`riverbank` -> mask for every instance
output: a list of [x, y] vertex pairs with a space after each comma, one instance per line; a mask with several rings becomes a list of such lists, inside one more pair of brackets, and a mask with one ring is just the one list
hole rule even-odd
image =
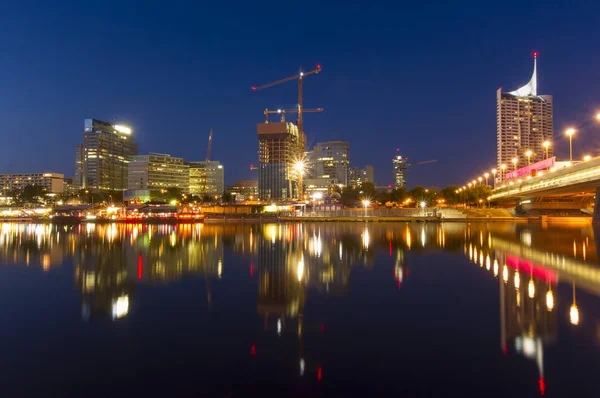
[[360, 223], [378, 223], [411, 222], [440, 223], [488, 222], [548, 223], [575, 223], [588, 224], [592, 223], [592, 217], [583, 216], [579, 217], [565, 216], [503, 217], [455, 217], [451, 218], [429, 217], [412, 217], [408, 216], [400, 217], [389, 216], [385, 217], [352, 217], [344, 216], [340, 217], [300, 216], [250, 215], [224, 216], [211, 216], [206, 217], [203, 221], [170, 219], [118, 220], [56, 220], [44, 218], [12, 218], [0, 219], [0, 223], [14, 223], [67, 224], [109, 224], [114, 223], [121, 224], [185, 224], [201, 222], [208, 224], [259, 224], [285, 222], [318, 223], [327, 222]]

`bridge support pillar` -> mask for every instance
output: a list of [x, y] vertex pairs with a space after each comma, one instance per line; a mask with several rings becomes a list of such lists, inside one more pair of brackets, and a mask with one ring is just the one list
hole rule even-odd
[[600, 187], [596, 188], [595, 200], [593, 216], [592, 222], [595, 224], [600, 224]]

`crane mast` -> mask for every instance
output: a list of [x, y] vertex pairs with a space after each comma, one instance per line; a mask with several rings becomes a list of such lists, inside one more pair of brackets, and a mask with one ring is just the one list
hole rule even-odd
[[[298, 147], [298, 152], [297, 156], [298, 162], [296, 165], [301, 164], [304, 153], [304, 138], [305, 136], [303, 126], [303, 113], [308, 110], [303, 110], [303, 78], [306, 76], [319, 73], [321, 70], [321, 66], [317, 65], [315, 69], [307, 72], [303, 71], [302, 67], [300, 67], [297, 75], [292, 76], [259, 86], [252, 86], [251, 89], [255, 91], [281, 84], [289, 81], [296, 80], [298, 81], [298, 97], [297, 112], [298, 116], [297, 121], [297, 126], [301, 143]], [[302, 199], [302, 179], [303, 170], [298, 169], [298, 193], [299, 199]], [[268, 123], [268, 117], [269, 111], [265, 110], [266, 123]], [[285, 121], [285, 111], [282, 114], [282, 121]], [[320, 110], [310, 110], [311, 111], [320, 112], [323, 108], [317, 108]], [[290, 109], [286, 112], [292, 112]]]
[[212, 148], [213, 132], [213, 128], [211, 128], [210, 131], [208, 141], [206, 157], [206, 162], [210, 161], [210, 157]]

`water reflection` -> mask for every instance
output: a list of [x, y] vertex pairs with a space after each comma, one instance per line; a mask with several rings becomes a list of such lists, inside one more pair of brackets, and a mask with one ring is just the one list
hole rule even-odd
[[[0, 264], [39, 267], [47, 273], [72, 261], [75, 285], [81, 300], [81, 315], [84, 320], [98, 318], [118, 320], [127, 317], [136, 300], [136, 288], [141, 284], [164, 284], [195, 274], [203, 276], [206, 282], [208, 309], [213, 301], [211, 286], [218, 279], [248, 272], [226, 262], [225, 252], [229, 251], [249, 267], [249, 276], [257, 285], [256, 312], [262, 323], [264, 334], [282, 339], [293, 335], [297, 348], [296, 371], [299, 376], [323, 377], [323, 367], [316, 361], [308, 361], [304, 354], [305, 310], [309, 292], [335, 297], [349, 294], [351, 272], [358, 267], [368, 272], [376, 267], [390, 267], [389, 281], [399, 289], [409, 282], [409, 253], [416, 255], [439, 252], [460, 253], [498, 285], [498, 295], [500, 349], [506, 356], [514, 352], [537, 366], [539, 391], [545, 393], [544, 350], [557, 343], [560, 323], [579, 328], [595, 328], [592, 334], [600, 343], [600, 317], [589, 301], [577, 302], [577, 296], [582, 292], [596, 297], [600, 295], [600, 270], [595, 242], [600, 235], [590, 225], [541, 225], [493, 223], [471, 224], [458, 223], [426, 224], [314, 224], [208, 225], [199, 224], [177, 225], [93, 224], [70, 226], [23, 224], [2, 224], [0, 231]], [[260, 355], [262, 346], [251, 343], [250, 356]], [[325, 325], [309, 325], [323, 333]]]

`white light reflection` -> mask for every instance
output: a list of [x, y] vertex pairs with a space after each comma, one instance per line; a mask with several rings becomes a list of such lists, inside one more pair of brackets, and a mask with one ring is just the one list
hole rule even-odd
[[530, 298], [534, 298], [535, 296], [535, 287], [534, 283], [532, 279], [530, 279], [528, 286], [528, 294]]
[[119, 318], [121, 318], [128, 314], [129, 304], [129, 299], [127, 295], [125, 295], [118, 298], [113, 302], [112, 309], [112, 316], [113, 320]]
[[552, 290], [548, 290], [547, 294], [546, 295], [546, 305], [549, 312], [553, 310], [554, 306], [554, 299]]
[[362, 235], [362, 239], [363, 249], [368, 250], [369, 246], [370, 240], [369, 232], [367, 228], [365, 228], [363, 233]]
[[302, 255], [297, 267], [297, 278], [299, 282], [302, 281], [304, 270], [304, 264], [303, 255]]

